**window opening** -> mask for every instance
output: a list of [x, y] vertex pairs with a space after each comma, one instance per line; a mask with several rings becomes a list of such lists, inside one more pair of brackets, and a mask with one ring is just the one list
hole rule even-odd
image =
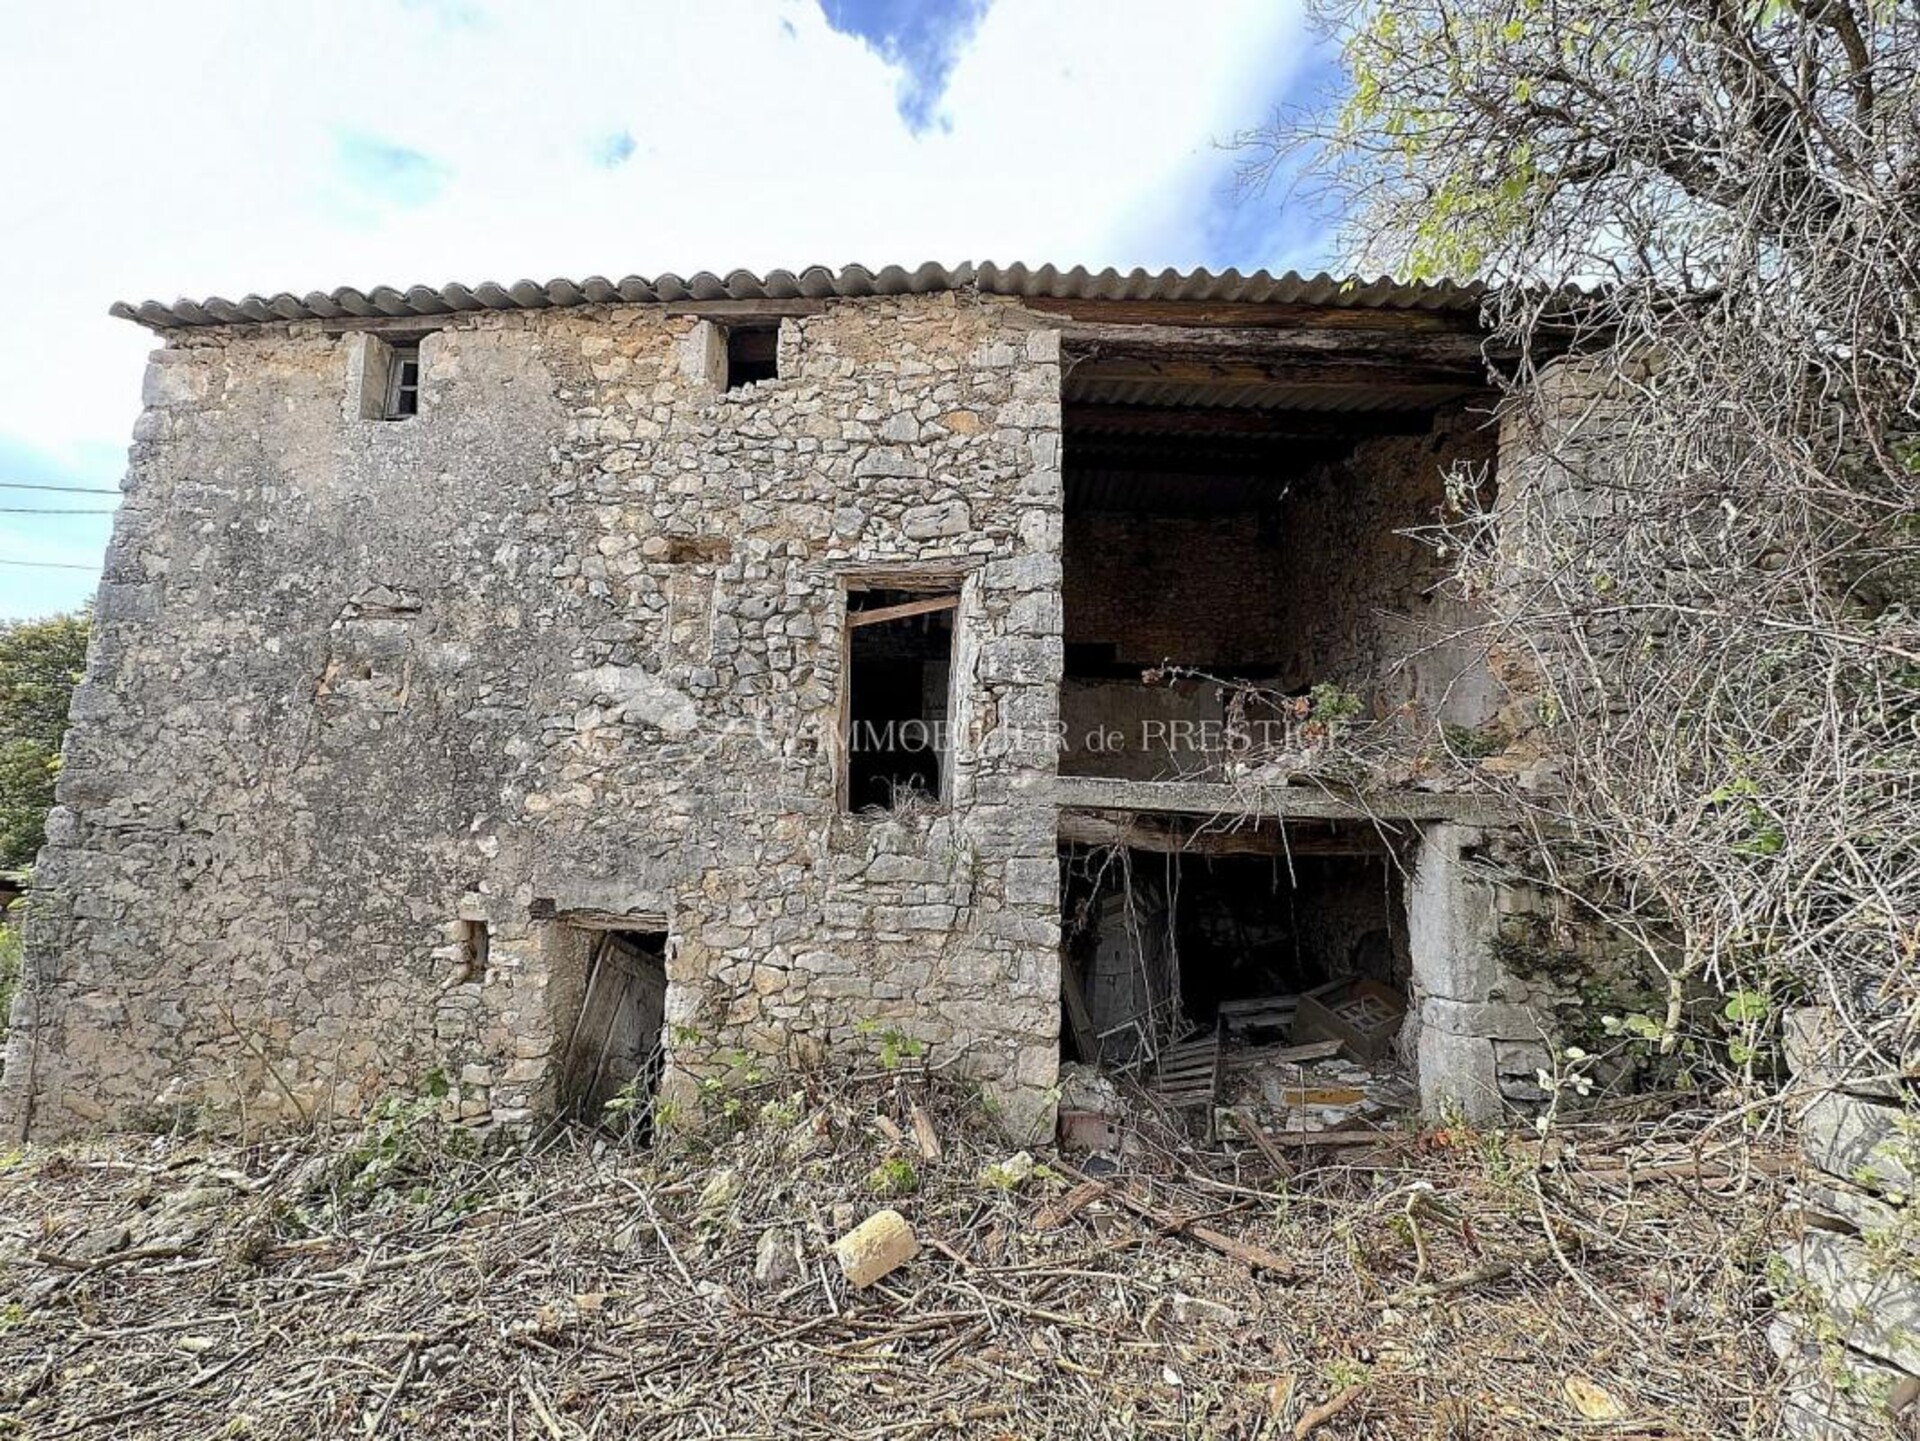
[[935, 593], [876, 588], [850, 591], [848, 604], [847, 701], [845, 712], [846, 803], [849, 810], [898, 810], [916, 803], [936, 803], [947, 797], [954, 621], [959, 601], [958, 590]]
[[419, 413], [420, 349], [418, 344], [392, 346], [390, 350], [384, 418], [392, 420], [409, 418]]
[[734, 326], [726, 330], [726, 358], [727, 364], [725, 388], [730, 391], [762, 381], [776, 379], [778, 375], [778, 329], [773, 326]]

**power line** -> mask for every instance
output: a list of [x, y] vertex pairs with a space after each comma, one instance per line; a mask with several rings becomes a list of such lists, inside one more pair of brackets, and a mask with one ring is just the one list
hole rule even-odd
[[0, 507], [0, 514], [53, 515], [111, 515], [115, 513], [112, 509], [94, 508], [90, 509], [76, 508]]
[[46, 562], [0, 558], [0, 565], [6, 565], [35, 568], [55, 568], [90, 571], [95, 571], [97, 567], [89, 565], [74, 563]]
[[64, 485], [14, 482], [0, 482], [0, 490], [24, 490], [84, 494], [116, 495], [120, 493], [117, 488], [103, 487], [69, 486]]

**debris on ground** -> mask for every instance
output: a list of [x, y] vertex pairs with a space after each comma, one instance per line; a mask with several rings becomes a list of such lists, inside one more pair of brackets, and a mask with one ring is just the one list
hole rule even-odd
[[[1396, 1438], [1608, 1435], [1746, 1437], [1775, 1434], [1773, 1361], [1762, 1334], [1772, 1305], [1759, 1270], [1782, 1236], [1779, 1157], [1714, 1113], [1565, 1126], [1550, 1148], [1500, 1133], [1418, 1132], [1381, 1121], [1352, 1146], [1192, 1140], [1147, 1105], [1124, 1114], [1125, 1154], [1071, 1155], [1010, 1145], [970, 1093], [919, 1074], [871, 1081], [806, 1080], [729, 1096], [724, 1115], [639, 1150], [588, 1130], [557, 1130], [526, 1146], [483, 1140], [421, 1107], [395, 1107], [357, 1134], [232, 1145], [192, 1137], [122, 1138], [0, 1157], [0, 1436], [525, 1438], [1174, 1436]], [[1020, 1185], [981, 1185], [982, 1172], [1012, 1163]], [[862, 1235], [874, 1242], [872, 1267], [847, 1250]]]

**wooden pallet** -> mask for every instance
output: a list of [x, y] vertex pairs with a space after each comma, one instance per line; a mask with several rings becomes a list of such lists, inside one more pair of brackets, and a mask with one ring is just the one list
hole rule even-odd
[[1151, 1090], [1168, 1107], [1179, 1108], [1204, 1105], [1211, 1111], [1218, 1098], [1222, 1067], [1222, 1030], [1217, 1027], [1211, 1034], [1180, 1043], [1162, 1052], [1155, 1066]]

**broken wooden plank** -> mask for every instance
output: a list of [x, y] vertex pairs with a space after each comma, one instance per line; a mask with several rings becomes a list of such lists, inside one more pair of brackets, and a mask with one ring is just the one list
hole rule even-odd
[[1333, 1108], [1359, 1105], [1366, 1100], [1366, 1093], [1361, 1089], [1349, 1087], [1283, 1087], [1277, 1103], [1289, 1107], [1326, 1107]]
[[1266, 1054], [1263, 1059], [1281, 1063], [1296, 1064], [1330, 1058], [1338, 1054], [1342, 1044], [1336, 1040], [1326, 1040], [1284, 1047]]
[[1275, 1145], [1309, 1148], [1358, 1146], [1384, 1143], [1392, 1139], [1391, 1133], [1377, 1130], [1354, 1129], [1321, 1131], [1291, 1130], [1266, 1133]]
[[1070, 961], [1063, 961], [1060, 967], [1061, 993], [1067, 1021], [1079, 1060], [1088, 1064], [1096, 1064], [1100, 1058], [1099, 1040], [1080, 986], [1078, 973]]
[[1246, 1139], [1250, 1140], [1266, 1159], [1278, 1178], [1283, 1181], [1291, 1179], [1296, 1170], [1275, 1145], [1268, 1139], [1246, 1107], [1239, 1107], [1233, 1113], [1239, 1129]]
[[[1288, 1260], [1267, 1248], [1230, 1237], [1214, 1228], [1168, 1213], [1125, 1190], [1115, 1189], [1110, 1192], [1116, 1202], [1169, 1234], [1184, 1236], [1242, 1263], [1257, 1271], [1264, 1271], [1283, 1278], [1295, 1278], [1298, 1273]], [[1091, 1180], [1064, 1161], [1055, 1161], [1055, 1166], [1084, 1184]]]
[[942, 1156], [942, 1146], [930, 1115], [919, 1102], [911, 1104], [909, 1117], [912, 1130], [923, 1160], [930, 1162], [939, 1161]]
[[848, 628], [855, 628], [912, 617], [938, 611], [956, 609], [959, 603], [958, 595], [946, 594], [869, 610], [849, 611], [847, 617]]
[[1102, 1198], [1112, 1189], [1109, 1183], [1097, 1180], [1085, 1180], [1071, 1189], [1058, 1200], [1042, 1208], [1034, 1217], [1033, 1226], [1039, 1230], [1058, 1229], [1085, 1207]]

